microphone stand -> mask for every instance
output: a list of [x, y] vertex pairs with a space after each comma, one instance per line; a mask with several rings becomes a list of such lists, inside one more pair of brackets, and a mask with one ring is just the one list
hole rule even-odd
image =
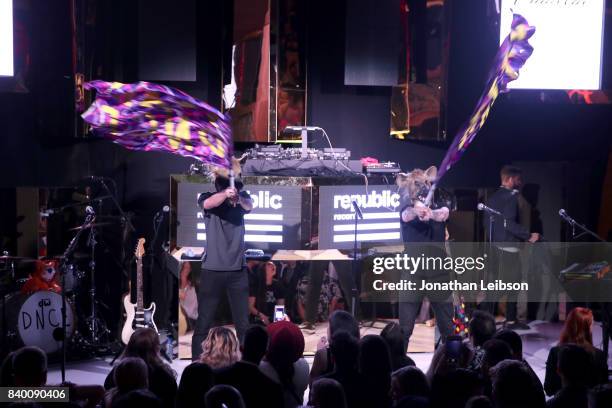
[[86, 217], [84, 222], [70, 242], [63, 254], [60, 269], [62, 270], [61, 289], [62, 304], [61, 311], [61, 319], [62, 323], [61, 328], [62, 352], [62, 356], [60, 364], [62, 383], [65, 383], [66, 363], [66, 304], [65, 279], [67, 270], [66, 266], [68, 262], [69, 257], [71, 257], [84, 230], [95, 221], [95, 215], [89, 213]]
[[351, 263], [351, 274], [353, 278], [353, 287], [351, 291], [352, 295], [351, 304], [351, 310], [352, 316], [356, 318], [356, 300], [358, 295], [357, 284], [358, 280], [356, 275], [357, 265], [357, 252], [358, 220], [363, 217], [363, 215], [356, 202], [357, 201], [352, 201], [352, 206], [353, 204], [355, 214], [354, 221], [354, 226], [353, 259]]

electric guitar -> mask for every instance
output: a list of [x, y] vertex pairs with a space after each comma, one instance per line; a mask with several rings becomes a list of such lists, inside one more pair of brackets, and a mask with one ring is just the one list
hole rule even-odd
[[122, 342], [127, 345], [131, 336], [136, 329], [146, 327], [151, 328], [158, 332], [156, 325], [153, 319], [156, 307], [153, 301], [148, 308], [144, 309], [143, 290], [143, 266], [142, 259], [144, 255], [144, 248], [145, 238], [139, 238], [135, 253], [137, 269], [137, 301], [135, 304], [130, 302], [130, 293], [126, 294], [123, 299], [123, 304], [126, 314], [126, 320], [122, 330], [121, 337]]

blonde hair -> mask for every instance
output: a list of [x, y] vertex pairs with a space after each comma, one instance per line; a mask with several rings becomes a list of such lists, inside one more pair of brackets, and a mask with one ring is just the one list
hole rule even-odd
[[225, 327], [216, 327], [211, 329], [202, 344], [203, 353], [200, 356], [200, 361], [210, 366], [211, 368], [216, 369], [232, 365], [240, 359], [239, 346], [238, 341], [234, 333], [229, 329]]

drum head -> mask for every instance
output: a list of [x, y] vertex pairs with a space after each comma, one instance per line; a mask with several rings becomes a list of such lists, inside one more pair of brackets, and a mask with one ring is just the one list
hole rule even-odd
[[[62, 344], [61, 340], [62, 320], [61, 310], [62, 298], [59, 294], [47, 291], [41, 291], [31, 294], [22, 304], [17, 317], [17, 326], [19, 335], [25, 346], [36, 346], [48, 353], [52, 353], [59, 350]], [[70, 338], [74, 331], [74, 318], [73, 311], [67, 300], [66, 303], [66, 339]]]

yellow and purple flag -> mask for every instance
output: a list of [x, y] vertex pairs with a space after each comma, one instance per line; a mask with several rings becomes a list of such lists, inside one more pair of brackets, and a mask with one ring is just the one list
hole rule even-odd
[[507, 92], [507, 84], [519, 77], [519, 71], [533, 52], [533, 48], [528, 41], [535, 31], [535, 27], [529, 25], [526, 19], [520, 15], [514, 13], [510, 33], [504, 40], [495, 56], [493, 68], [490, 73], [485, 91], [479, 100], [474, 111], [467, 122], [462, 126], [456, 135], [441, 164], [437, 175], [436, 182], [460, 159], [463, 153], [469, 146], [483, 125], [497, 96], [501, 93]]
[[145, 82], [130, 84], [97, 80], [85, 84], [85, 89], [92, 89], [97, 92], [95, 101], [82, 115], [83, 119], [90, 124], [95, 133], [131, 150], [152, 151], [163, 151], [197, 159], [205, 163], [229, 169], [233, 152], [233, 144], [229, 119], [224, 114], [207, 104], [181, 91], [167, 86]]

